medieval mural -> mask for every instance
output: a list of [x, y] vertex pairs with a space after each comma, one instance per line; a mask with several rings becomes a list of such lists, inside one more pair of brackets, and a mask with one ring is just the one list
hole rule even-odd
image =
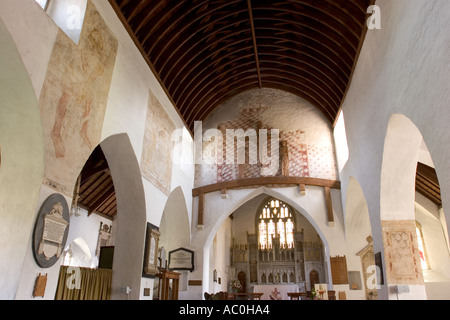
[[175, 125], [152, 92], [150, 91], [149, 103], [147, 113], [141, 165], [141, 170], [144, 177], [166, 195], [170, 194], [170, 186], [172, 173], [170, 164], [172, 160], [173, 148], [172, 135], [175, 129]]
[[85, 19], [78, 47], [63, 31], [59, 30], [51, 56], [39, 102], [44, 129], [46, 157], [45, 179], [44, 183], [71, 197], [75, 180], [78, 175], [92, 151], [100, 142], [103, 123], [118, 46], [117, 40], [91, 2], [88, 2]]

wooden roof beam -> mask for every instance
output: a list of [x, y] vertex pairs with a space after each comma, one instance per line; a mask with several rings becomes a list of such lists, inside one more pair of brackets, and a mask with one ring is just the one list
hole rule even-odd
[[275, 176], [277, 177], [272, 177], [250, 178], [223, 182], [200, 187], [192, 189], [192, 196], [195, 197], [214, 192], [221, 191], [225, 189], [230, 190], [234, 189], [251, 188], [262, 186], [289, 186], [302, 184], [308, 186], [315, 186], [336, 189], [340, 189], [341, 185], [340, 181], [322, 179], [305, 177], [285, 177]]
[[251, 27], [251, 31], [252, 35], [255, 58], [255, 60], [258, 77], [259, 88], [262, 89], [262, 84], [260, 68], [258, 52], [256, 36], [254, 24], [253, 12], [252, 11], [251, 0], [247, 0], [249, 14], [249, 18]]
[[99, 209], [102, 205], [112, 197], [115, 193], [114, 185], [112, 183], [111, 185], [97, 196], [97, 198], [92, 201], [87, 206], [89, 209], [88, 216]]

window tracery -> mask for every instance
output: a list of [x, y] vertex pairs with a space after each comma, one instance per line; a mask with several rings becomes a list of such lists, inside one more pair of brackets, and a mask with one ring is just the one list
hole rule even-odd
[[259, 248], [264, 249], [269, 249], [273, 247], [274, 242], [274, 238], [278, 238], [280, 248], [294, 248], [294, 234], [295, 230], [293, 211], [290, 207], [281, 201], [276, 199], [271, 199], [262, 207], [259, 217], [259, 222], [258, 226], [259, 236], [258, 238]]

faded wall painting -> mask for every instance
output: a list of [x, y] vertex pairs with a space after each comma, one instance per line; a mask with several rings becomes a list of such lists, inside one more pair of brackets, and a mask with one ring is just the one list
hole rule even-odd
[[385, 253], [387, 279], [389, 284], [423, 284], [424, 282], [420, 259], [416, 232], [415, 227], [415, 221], [405, 220], [397, 221], [382, 221], [383, 244]]
[[49, 63], [39, 102], [45, 133], [46, 160], [45, 179], [44, 183], [72, 197], [73, 188], [76, 179], [93, 149], [100, 143], [102, 128], [118, 46], [118, 42], [105, 23], [93, 4], [89, 1], [87, 7], [83, 27], [78, 47], [63, 31], [59, 30]]
[[[199, 186], [241, 179], [256, 178], [268, 176], [310, 177], [331, 180], [337, 180], [338, 175], [330, 124], [326, 122], [314, 107], [302, 99], [289, 93], [279, 90], [265, 88], [265, 89], [250, 90], [231, 99], [216, 110], [217, 114], [213, 114], [203, 127], [204, 131], [210, 128], [218, 129], [222, 135], [223, 150], [218, 150], [216, 164], [210, 164], [206, 163], [196, 166], [195, 186]], [[257, 163], [251, 163], [249, 159], [257, 158], [257, 154], [253, 154], [249, 147], [249, 139], [247, 138], [245, 150], [246, 163], [238, 162], [237, 149], [236, 144], [227, 144], [225, 132], [230, 129], [234, 130], [253, 131], [258, 134], [260, 129], [266, 129], [268, 134], [266, 149], [268, 154], [273, 151], [278, 153], [279, 165], [273, 170], [266, 170], [258, 157]], [[279, 130], [279, 145], [271, 147], [271, 129]], [[210, 143], [204, 136], [203, 145], [203, 150], [209, 150]], [[226, 154], [234, 154], [234, 164], [226, 161]], [[261, 146], [258, 138], [256, 153]], [[228, 119], [220, 119], [228, 116], [233, 115]], [[227, 110], [227, 115], [224, 115], [223, 110]]]
[[172, 162], [173, 148], [172, 135], [176, 128], [174, 124], [154, 94], [150, 91], [148, 108], [147, 112], [144, 139], [141, 166], [141, 170], [144, 177], [166, 195], [168, 196], [170, 192], [170, 186], [172, 174]]
[[[288, 131], [280, 130], [279, 140], [281, 144], [273, 149], [279, 152], [279, 158], [280, 162], [277, 171], [272, 172], [271, 176], [285, 176], [310, 177], [308, 155], [308, 146], [305, 142], [304, 131], [299, 129], [294, 131]], [[261, 163], [251, 164], [248, 162], [249, 150], [247, 141], [246, 152], [246, 156], [247, 160], [245, 164], [237, 165], [237, 149], [234, 150], [235, 160], [236, 164], [220, 164], [217, 168], [217, 182], [231, 181], [237, 179], [254, 178], [261, 177]], [[269, 133], [271, 129], [278, 129], [269, 126], [261, 121], [261, 115], [269, 108], [258, 108], [253, 107], [249, 108], [243, 108], [238, 119], [224, 122], [219, 125], [219, 128], [222, 133], [223, 137], [226, 137], [226, 129], [242, 129], [246, 131], [249, 129], [255, 129], [257, 133], [261, 129], [267, 129]], [[267, 142], [267, 150], [272, 150], [270, 136]], [[227, 155], [227, 148], [231, 147], [224, 143], [223, 155]], [[288, 162], [288, 164], [283, 164], [283, 162]], [[235, 145], [230, 146], [235, 148]]]

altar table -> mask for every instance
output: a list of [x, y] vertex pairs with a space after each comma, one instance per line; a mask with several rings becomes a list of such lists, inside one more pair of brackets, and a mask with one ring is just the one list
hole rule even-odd
[[253, 291], [253, 292], [258, 293], [263, 293], [260, 299], [263, 300], [289, 300], [288, 293], [299, 292], [298, 285], [277, 284], [279, 285], [255, 285]]

